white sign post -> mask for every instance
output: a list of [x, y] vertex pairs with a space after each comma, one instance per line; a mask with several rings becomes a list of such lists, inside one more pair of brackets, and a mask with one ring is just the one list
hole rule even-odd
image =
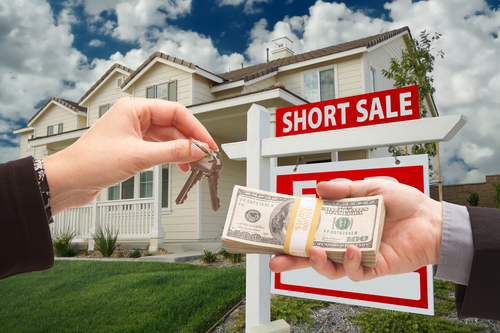
[[[270, 115], [266, 108], [255, 104], [248, 110], [247, 123], [247, 141], [225, 144], [221, 146], [231, 160], [247, 160], [247, 186], [258, 189], [269, 190], [271, 182], [271, 166], [270, 159], [274, 157], [352, 150], [429, 142], [437, 142], [449, 140], [461, 129], [466, 122], [465, 118], [460, 115], [404, 121], [404, 122], [375, 125], [362, 128], [351, 128], [325, 132], [302, 134], [288, 137], [270, 138]], [[263, 255], [249, 255], [247, 259], [246, 296], [246, 332], [250, 332], [250, 328], [270, 321], [270, 287], [271, 273], [268, 267], [269, 256]]]

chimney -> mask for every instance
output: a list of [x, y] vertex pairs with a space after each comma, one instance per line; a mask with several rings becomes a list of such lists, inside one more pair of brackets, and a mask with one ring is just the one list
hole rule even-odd
[[287, 37], [279, 37], [281, 38], [276, 38], [272, 40], [273, 44], [273, 48], [272, 52], [273, 60], [275, 60], [287, 57], [295, 55], [294, 54], [293, 50], [292, 52], [292, 47], [293, 41], [291, 40]]

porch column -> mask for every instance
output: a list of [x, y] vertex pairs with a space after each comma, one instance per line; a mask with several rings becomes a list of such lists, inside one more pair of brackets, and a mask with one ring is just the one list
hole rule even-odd
[[166, 235], [163, 228], [162, 223], [162, 165], [158, 165], [153, 168], [153, 225], [150, 231], [150, 242], [149, 251], [153, 252], [157, 250], [159, 244], [163, 243]]
[[95, 248], [95, 243], [92, 237], [92, 234], [95, 234], [99, 221], [99, 214], [97, 202], [97, 197], [93, 200], [92, 205], [92, 217], [91, 224], [89, 229], [89, 233], [87, 236], [87, 243], [88, 251], [93, 251]]

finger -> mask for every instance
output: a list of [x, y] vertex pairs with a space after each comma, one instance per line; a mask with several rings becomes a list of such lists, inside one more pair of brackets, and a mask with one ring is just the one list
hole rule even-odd
[[156, 141], [168, 141], [182, 139], [187, 139], [189, 138], [176, 128], [172, 126], [166, 127], [152, 124], [148, 129], [144, 135], [146, 135], [152, 138]]
[[294, 270], [299, 269], [310, 267], [310, 263], [309, 258], [303, 257], [297, 257], [286, 255], [279, 255], [270, 260], [269, 267], [272, 271], [276, 273], [280, 273], [286, 271]]
[[[137, 159], [138, 163], [142, 164], [141, 168], [146, 169], [156, 165], [170, 163], [185, 164], [199, 160], [205, 156], [205, 153], [198, 147], [189, 140], [184, 139], [182, 140], [175, 140], [164, 142], [153, 142], [141, 141], [139, 142], [140, 146], [138, 150], [140, 154]], [[205, 142], [201, 144], [206, 148], [209, 148]], [[185, 168], [184, 164], [182, 167]]]
[[181, 172], [188, 172], [190, 169], [190, 164], [188, 163], [177, 163], [177, 166]]
[[336, 264], [331, 261], [327, 257], [325, 250], [318, 246], [313, 246], [309, 249], [310, 253], [310, 264], [313, 269], [318, 273], [324, 276], [329, 279], [336, 279], [341, 278], [345, 276], [345, 272], [343, 266], [340, 264]]
[[170, 126], [174, 126], [187, 137], [192, 137], [199, 141], [208, 143], [210, 149], [218, 150], [217, 146], [215, 142], [203, 125], [199, 121], [196, 117], [189, 112], [182, 104], [174, 102], [169, 102], [157, 99], [141, 99], [143, 106], [143, 110], [147, 110], [148, 116], [141, 112], [141, 108], [136, 108], [142, 125], [142, 120], [149, 118], [151, 124], [163, 127]]
[[353, 245], [349, 245], [346, 250], [346, 253], [344, 257], [343, 265], [346, 274], [352, 281], [357, 282], [367, 279], [365, 276], [365, 272], [364, 268], [361, 264], [362, 254], [360, 249]]

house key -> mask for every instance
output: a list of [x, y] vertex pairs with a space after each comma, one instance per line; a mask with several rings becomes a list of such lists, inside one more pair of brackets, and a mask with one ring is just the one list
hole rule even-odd
[[204, 176], [208, 178], [210, 196], [212, 209], [217, 212], [220, 206], [220, 201], [217, 195], [217, 189], [219, 173], [223, 169], [221, 152], [212, 150], [208, 151], [195, 140], [190, 138], [191, 141], [207, 154], [195, 164], [191, 166], [191, 174], [183, 187], [176, 200], [176, 204], [182, 204], [187, 197], [187, 193], [194, 185], [197, 182]]
[[215, 151], [211, 150], [215, 160], [211, 173], [207, 176], [208, 180], [210, 196], [212, 209], [216, 212], [220, 207], [220, 200], [218, 197], [217, 192], [219, 173], [223, 169], [222, 158], [220, 151]]
[[182, 204], [185, 200], [189, 191], [194, 185], [197, 182], [205, 175], [211, 173], [213, 167], [216, 162], [213, 155], [208, 154], [194, 164], [191, 165], [191, 173], [176, 199], [176, 204]]

